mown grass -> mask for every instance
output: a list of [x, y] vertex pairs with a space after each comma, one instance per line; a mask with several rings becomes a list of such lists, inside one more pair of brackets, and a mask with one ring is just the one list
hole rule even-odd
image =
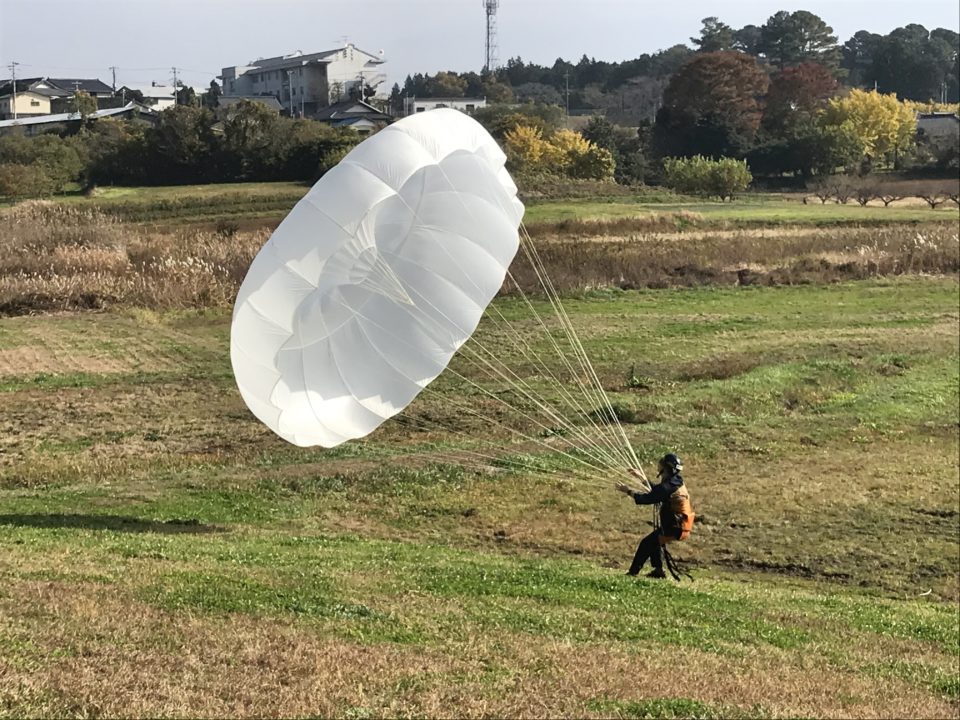
[[[563, 301], [612, 400], [636, 417], [625, 429], [646, 467], [668, 448], [681, 453], [700, 520], [691, 539], [674, 550], [696, 581], [658, 584], [621, 575], [650, 517], [612, 490], [612, 476], [577, 477], [578, 463], [458, 410], [468, 388], [447, 374], [410, 406], [408, 422], [390, 422], [368, 439], [329, 451], [287, 446], [249, 416], [234, 388], [227, 350], [228, 310], [126, 311], [4, 318], [0, 330], [0, 680], [0, 715], [416, 715], [637, 717], [950, 716], [956, 713], [958, 559], [958, 331], [960, 300], [956, 278], [912, 277], [830, 285], [581, 291]], [[490, 314], [475, 337], [551, 402], [562, 402], [557, 389]], [[552, 370], [563, 370], [522, 299], [502, 296], [494, 305]], [[454, 360], [454, 370], [496, 391], [508, 390], [484, 375], [463, 353]], [[473, 464], [467, 451], [494, 452], [498, 462]], [[541, 434], [556, 449], [572, 438], [560, 431]], [[543, 300], [534, 307], [562, 340]], [[522, 458], [550, 476], [527, 473], [514, 464]], [[474, 389], [472, 408], [496, 407]], [[524, 418], [498, 415], [506, 426], [524, 427]], [[684, 673], [663, 676], [664, 662], [674, 662]]]

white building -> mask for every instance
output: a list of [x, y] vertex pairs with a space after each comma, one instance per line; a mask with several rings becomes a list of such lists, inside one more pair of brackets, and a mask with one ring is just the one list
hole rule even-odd
[[290, 115], [310, 117], [321, 108], [349, 97], [363, 85], [376, 85], [386, 78], [379, 67], [384, 63], [383, 50], [374, 55], [348, 44], [342, 48], [317, 53], [305, 54], [299, 51], [285, 56], [258, 59], [242, 66], [224, 67], [219, 77], [224, 96], [238, 96], [267, 95], [275, 97]]
[[434, 109], [443, 108], [453, 108], [469, 114], [480, 108], [486, 107], [486, 98], [427, 98], [407, 97], [404, 102], [404, 115], [409, 115]]

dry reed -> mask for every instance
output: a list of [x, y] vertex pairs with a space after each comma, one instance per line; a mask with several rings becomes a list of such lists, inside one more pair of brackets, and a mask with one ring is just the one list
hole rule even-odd
[[[560, 292], [577, 292], [600, 288], [658, 288], [678, 286], [815, 283], [914, 273], [953, 274], [960, 272], [960, 242], [955, 228], [944, 224], [890, 226], [866, 228], [790, 228], [677, 232], [698, 224], [693, 214], [671, 214], [602, 222], [568, 221], [538, 235], [537, 244], [549, 276]], [[0, 219], [0, 315], [125, 306], [161, 309], [230, 306], [251, 261], [270, 233], [265, 229], [247, 232], [182, 229], [168, 234], [125, 223], [97, 211], [41, 202], [26, 202], [6, 211]], [[521, 252], [513, 264], [512, 275], [526, 291], [537, 291], [538, 279]]]

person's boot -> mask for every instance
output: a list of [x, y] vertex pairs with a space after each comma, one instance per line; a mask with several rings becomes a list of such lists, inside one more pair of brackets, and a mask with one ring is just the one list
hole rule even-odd
[[646, 575], [647, 577], [657, 579], [663, 579], [667, 577], [665, 571], [661, 568], [656, 568]]

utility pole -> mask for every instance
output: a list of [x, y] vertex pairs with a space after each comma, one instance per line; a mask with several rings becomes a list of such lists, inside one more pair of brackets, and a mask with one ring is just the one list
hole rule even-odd
[[112, 89], [115, 94], [116, 91], [116, 74], [117, 66], [110, 66], [109, 68], [112, 73]]
[[174, 106], [178, 105], [178, 85], [177, 68], [172, 66], [173, 81], [174, 97]]
[[20, 64], [12, 60], [8, 67], [10, 68], [12, 79], [12, 93], [11, 100], [13, 112], [13, 119], [17, 120], [16, 95], [16, 67]]

